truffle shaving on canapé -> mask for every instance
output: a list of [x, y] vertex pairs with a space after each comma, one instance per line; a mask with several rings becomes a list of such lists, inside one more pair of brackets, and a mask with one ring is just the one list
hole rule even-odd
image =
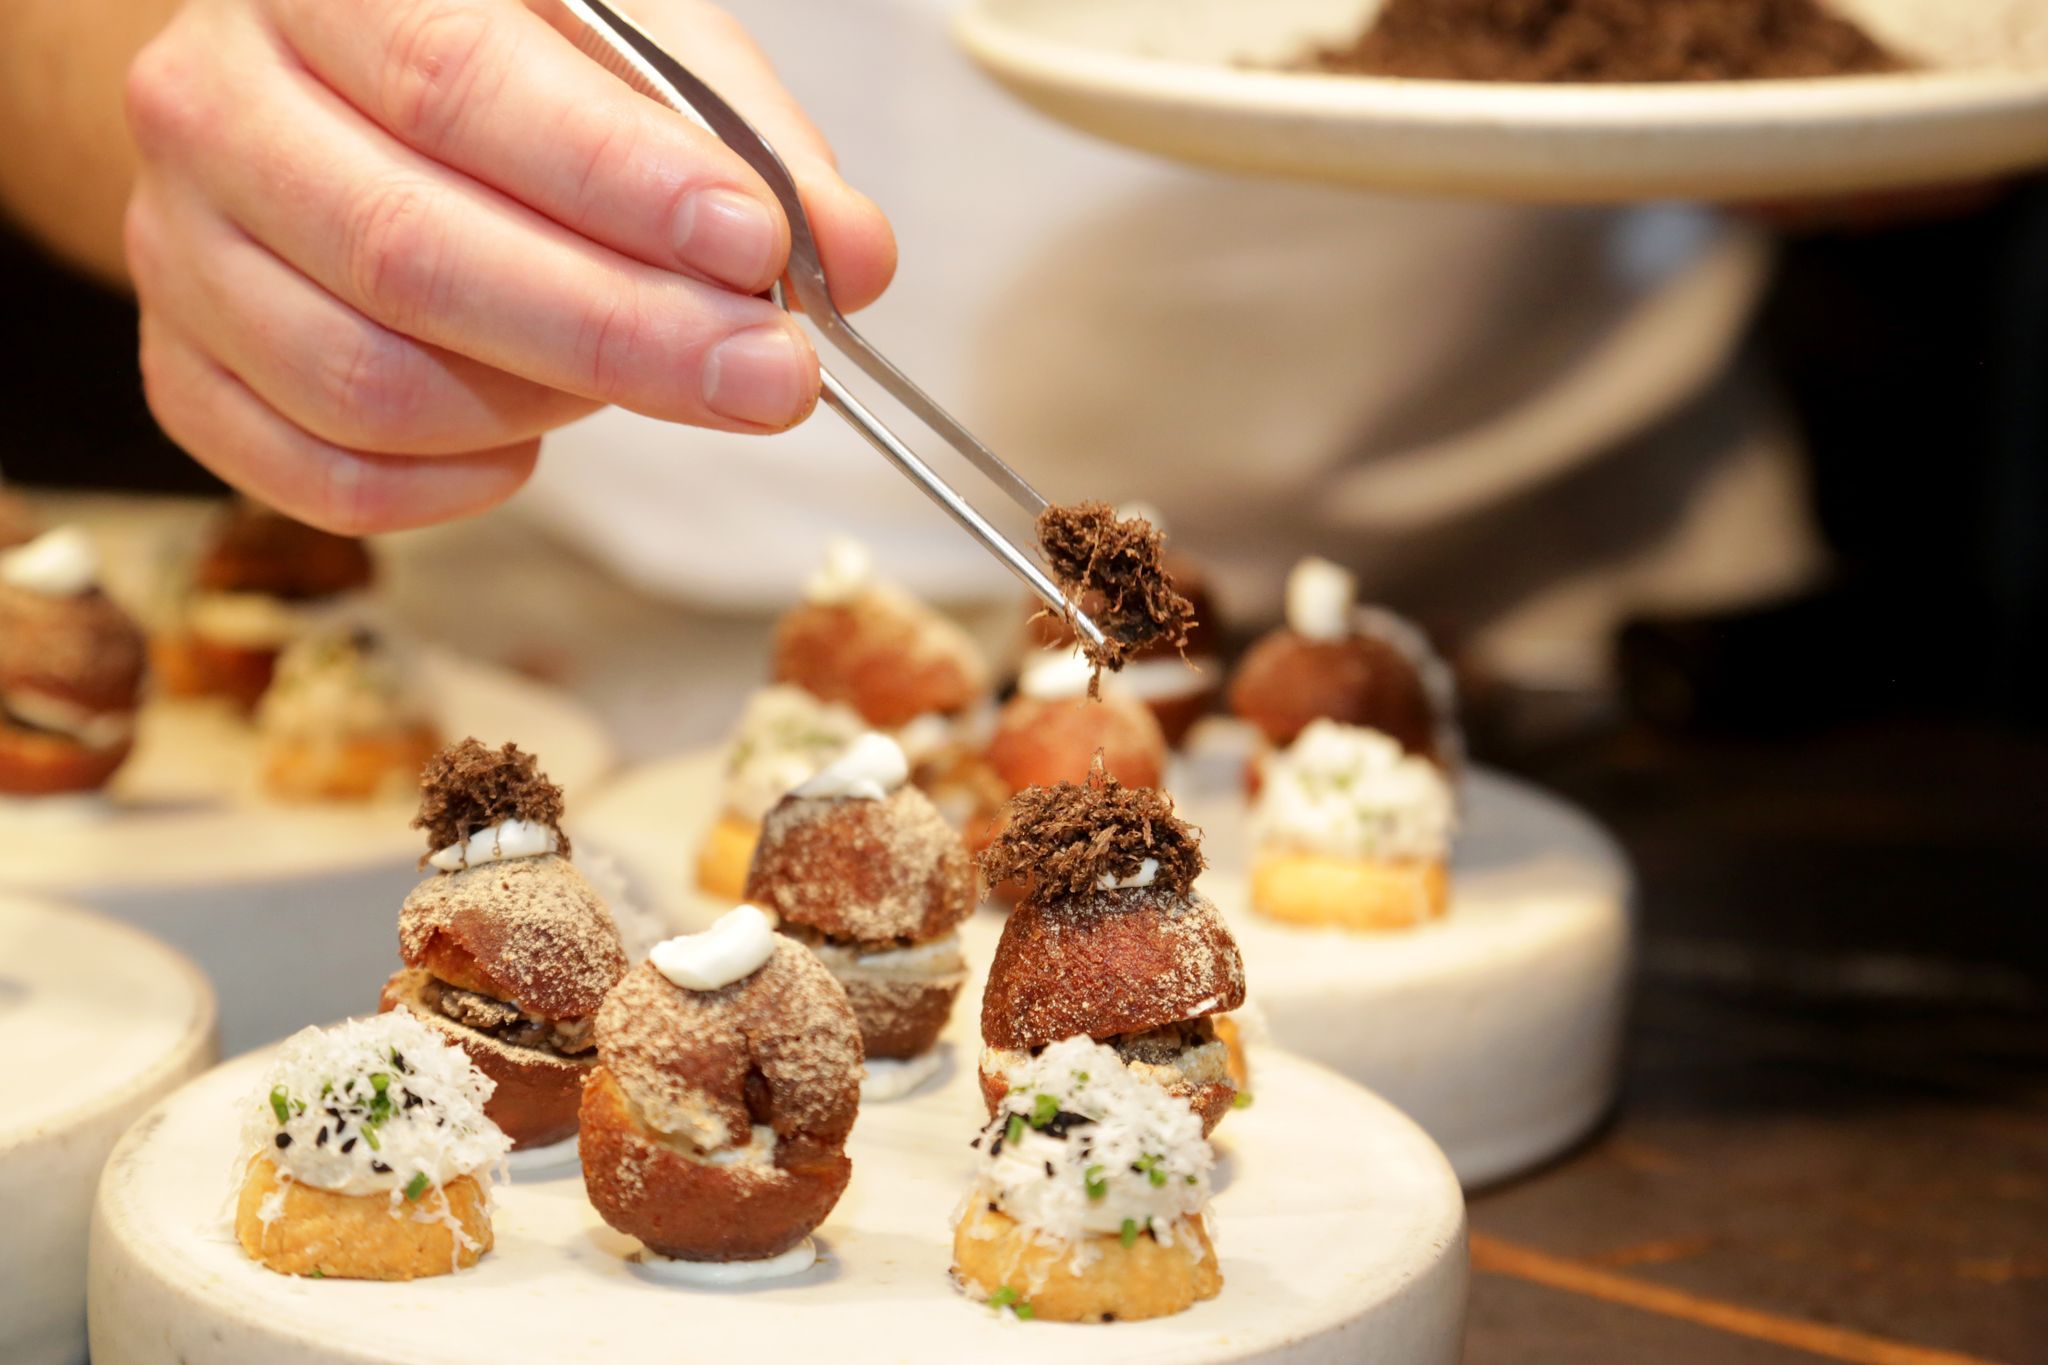
[[496, 751], [469, 737], [437, 754], [422, 771], [420, 808], [411, 826], [427, 831], [430, 851], [420, 859], [422, 868], [435, 851], [465, 844], [472, 834], [513, 819], [553, 829], [562, 857], [570, 854], [570, 838], [560, 829], [564, 801], [561, 789], [539, 771], [535, 758], [508, 742]]
[[1147, 885], [1166, 898], [1186, 896], [1205, 865], [1198, 832], [1175, 816], [1172, 798], [1159, 789], [1123, 786], [1103, 770], [1099, 758], [1086, 783], [1027, 788], [1010, 800], [1007, 824], [980, 857], [983, 874], [991, 886], [1015, 879], [1026, 886], [1027, 899], [1087, 895], [1125, 883], [1141, 875], [1149, 861], [1157, 868]]
[[1102, 646], [1083, 641], [1091, 662], [1100, 669], [1118, 670], [1134, 653], [1163, 645], [1176, 650], [1184, 648], [1195, 621], [1192, 604], [1176, 590], [1163, 565], [1163, 535], [1142, 517], [1119, 518], [1115, 510], [1101, 501], [1049, 506], [1037, 517], [1036, 532], [1055, 578], [1071, 599], [1094, 593], [1104, 606], [1096, 623], [1106, 636]]

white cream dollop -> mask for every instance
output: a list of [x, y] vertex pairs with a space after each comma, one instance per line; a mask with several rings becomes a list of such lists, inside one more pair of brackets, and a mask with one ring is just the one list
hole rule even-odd
[[840, 798], [878, 801], [904, 786], [909, 776], [908, 762], [902, 747], [887, 735], [871, 731], [860, 736], [842, 753], [809, 779], [795, 787], [791, 794], [799, 798], [822, 799]]
[[464, 843], [446, 847], [429, 856], [429, 865], [443, 872], [453, 872], [493, 862], [550, 854], [559, 851], [559, 837], [555, 829], [548, 824], [511, 818], [472, 833]]
[[838, 605], [852, 601], [871, 586], [874, 579], [872, 554], [863, 543], [847, 537], [836, 536], [827, 541], [824, 563], [806, 581], [804, 596], [807, 601], [821, 605]]
[[1036, 700], [1060, 700], [1079, 699], [1087, 695], [1096, 668], [1078, 648], [1066, 651], [1042, 651], [1028, 661], [1019, 680], [1018, 689], [1021, 694]]
[[796, 1246], [773, 1257], [756, 1260], [713, 1262], [670, 1258], [644, 1249], [636, 1259], [640, 1272], [652, 1279], [700, 1287], [717, 1288], [797, 1275], [809, 1270], [817, 1258], [815, 1242], [807, 1237]]
[[1098, 889], [1109, 890], [1143, 888], [1153, 885], [1157, 877], [1160, 862], [1155, 858], [1147, 857], [1142, 860], [1139, 868], [1136, 872], [1120, 878], [1110, 873], [1104, 873], [1099, 876], [1096, 884]]
[[90, 539], [76, 527], [58, 527], [30, 541], [0, 553], [0, 583], [41, 596], [60, 597], [79, 597], [96, 587], [100, 568], [98, 555]]
[[1351, 572], [1326, 559], [1310, 557], [1299, 562], [1290, 573], [1286, 586], [1286, 617], [1289, 627], [1297, 633], [1312, 639], [1329, 640], [1341, 639], [1353, 632], [1353, 609], [1357, 598], [1357, 580]]
[[1254, 836], [1261, 845], [1371, 860], [1434, 860], [1446, 856], [1455, 821], [1455, 799], [1448, 780], [1432, 762], [1405, 752], [1397, 741], [1378, 731], [1323, 719], [1311, 723], [1287, 750], [1263, 760], [1261, 790], [1253, 814]]
[[674, 937], [654, 946], [648, 960], [668, 981], [687, 990], [714, 991], [748, 976], [765, 964], [775, 949], [777, 935], [767, 914], [754, 905], [742, 904], [719, 918], [704, 932]]

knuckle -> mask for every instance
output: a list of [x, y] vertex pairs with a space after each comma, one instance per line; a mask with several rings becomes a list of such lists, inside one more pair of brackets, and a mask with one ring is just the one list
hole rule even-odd
[[490, 16], [480, 8], [444, 0], [416, 0], [402, 7], [393, 22], [382, 68], [379, 108], [387, 127], [405, 141], [432, 144], [453, 131], [476, 91], [489, 47]]
[[160, 155], [165, 149], [192, 136], [207, 123], [198, 108], [197, 83], [182, 70], [172, 34], [167, 32], [148, 43], [129, 65], [123, 84], [124, 112], [137, 148], [146, 158]]
[[629, 394], [637, 370], [636, 359], [649, 339], [644, 312], [637, 298], [630, 295], [613, 295], [591, 302], [579, 326], [576, 353], [589, 395], [607, 403], [619, 402]]
[[426, 392], [415, 349], [405, 340], [379, 327], [360, 327], [340, 345], [323, 352], [317, 371], [318, 401], [332, 419], [336, 434], [350, 443], [377, 449], [393, 449], [416, 431]]
[[437, 220], [436, 192], [429, 186], [413, 181], [397, 181], [369, 187], [346, 211], [343, 231], [348, 285], [355, 298], [380, 319], [403, 331], [414, 320], [432, 314], [446, 294], [446, 235]]

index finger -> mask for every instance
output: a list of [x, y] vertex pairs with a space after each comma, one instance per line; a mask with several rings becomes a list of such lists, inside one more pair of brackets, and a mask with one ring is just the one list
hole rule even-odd
[[400, 141], [594, 241], [653, 266], [680, 271], [750, 294], [764, 289], [783, 271], [788, 253], [788, 226], [767, 187], [736, 153], [692, 121], [636, 93], [577, 51], [547, 24], [514, 0], [270, 0], [280, 36], [309, 73]]

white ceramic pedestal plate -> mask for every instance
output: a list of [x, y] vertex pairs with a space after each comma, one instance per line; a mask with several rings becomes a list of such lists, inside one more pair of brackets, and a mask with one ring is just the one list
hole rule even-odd
[[[1372, 935], [1296, 929], [1257, 916], [1247, 904], [1245, 806], [1239, 785], [1245, 750], [1233, 726], [1209, 724], [1201, 757], [1178, 764], [1170, 780], [1188, 817], [1203, 828], [1211, 869], [1201, 887], [1225, 911], [1245, 955], [1252, 1015], [1263, 1016], [1278, 1044], [1321, 1062], [1382, 1095], [1429, 1131], [1469, 1187], [1496, 1180], [1546, 1160], [1588, 1131], [1611, 1106], [1616, 1088], [1631, 940], [1629, 872], [1617, 847], [1589, 818], [1534, 787], [1481, 769], [1468, 775], [1449, 915], [1412, 931]], [[696, 849], [716, 810], [720, 765], [716, 754], [697, 754], [638, 769], [613, 783], [582, 815], [578, 837], [616, 857], [628, 870], [641, 903], [661, 908], [679, 928], [699, 928], [726, 907], [695, 892], [692, 870]], [[986, 962], [1002, 920], [986, 909], [963, 928], [972, 961]]]
[[0, 1208], [7, 1224], [0, 1240], [0, 1359], [12, 1365], [56, 1365], [85, 1359], [86, 1235], [102, 1162], [141, 1111], [210, 1064], [214, 1054], [214, 1000], [204, 976], [184, 957], [134, 929], [85, 912], [38, 900], [0, 895], [0, 1025], [16, 1044], [9, 1048], [4, 1101], [0, 1101]]
[[222, 1204], [238, 1146], [236, 1105], [258, 1086], [263, 1055], [233, 1061], [181, 1090], [134, 1127], [111, 1158], [92, 1228], [91, 1343], [95, 1365], [149, 1365], [182, 1358], [217, 1365], [370, 1365], [374, 1363], [613, 1365], [629, 1361], [926, 1361], [1037, 1362], [1379, 1361], [1447, 1365], [1459, 1358], [1466, 1273], [1462, 1200], [1454, 1177], [1424, 1133], [1381, 1101], [1321, 1068], [1270, 1049], [1254, 1052], [1260, 1102], [1229, 1117], [1216, 1134], [1222, 1162], [1215, 1203], [1224, 1291], [1175, 1318], [1103, 1326], [1020, 1323], [961, 1297], [949, 1284], [950, 1216], [971, 1178], [969, 1140], [985, 1116], [957, 1041], [945, 1083], [902, 1103], [864, 1107], [849, 1147], [855, 1169], [847, 1193], [818, 1233], [821, 1262], [802, 1275], [741, 1290], [690, 1289], [644, 1279], [627, 1258], [637, 1244], [607, 1229], [587, 1203], [577, 1170], [514, 1180], [494, 1214], [496, 1247], [475, 1270], [395, 1285], [285, 1278], [248, 1261], [233, 1239]]
[[[215, 704], [166, 701], [144, 707], [135, 753], [98, 804], [11, 802], [0, 820], [0, 887], [57, 895], [136, 924], [192, 955], [220, 990], [223, 1046], [231, 1053], [374, 1003], [376, 985], [396, 962], [395, 925], [399, 903], [419, 877], [414, 865], [424, 848], [419, 832], [408, 828], [416, 801], [409, 793], [364, 803], [290, 804], [267, 799], [257, 790], [255, 740], [248, 725]], [[422, 663], [442, 732], [496, 743], [510, 739], [537, 756], [575, 804], [610, 768], [614, 752], [599, 722], [578, 704], [553, 690], [488, 667], [430, 650]]]
[[956, 29], [969, 54], [1020, 97], [1052, 117], [1112, 141], [1198, 163], [1383, 189], [1535, 200], [1765, 199], [1868, 192], [2010, 175], [2048, 162], [2048, 11], [2034, 0], [1832, 0], [1841, 10], [1923, 69], [1896, 74], [1824, 79], [1640, 85], [1539, 85], [1300, 74], [1275, 70], [1317, 46], [1343, 43], [1361, 32], [1381, 0], [974, 0]]

